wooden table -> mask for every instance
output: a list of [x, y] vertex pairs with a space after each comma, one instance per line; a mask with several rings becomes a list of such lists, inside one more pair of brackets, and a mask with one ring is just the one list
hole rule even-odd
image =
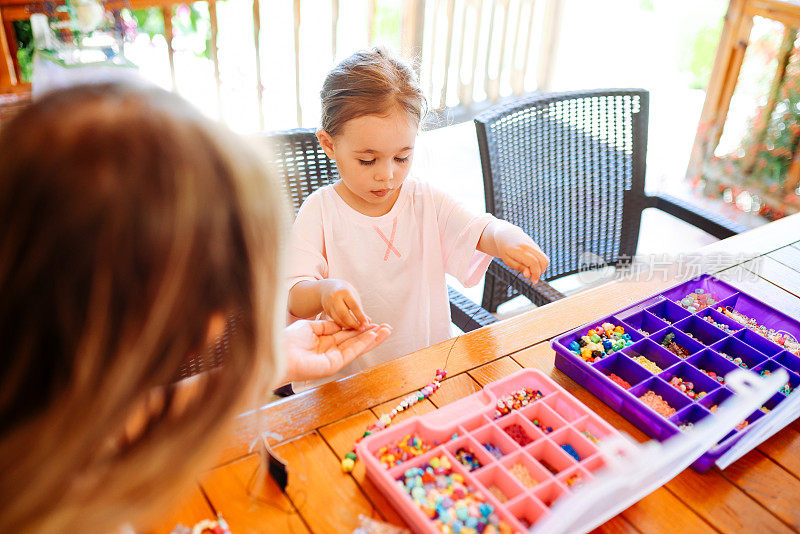
[[[340, 461], [368, 425], [396, 405], [400, 397], [423, 386], [445, 362], [448, 376], [437, 393], [398, 416], [397, 420], [424, 413], [481, 389], [485, 385], [525, 366], [541, 369], [611, 424], [643, 442], [648, 437], [553, 366], [554, 352], [547, 341], [566, 331], [603, 316], [674, 284], [678, 278], [700, 274], [676, 263], [669, 267], [668, 277], [658, 269], [635, 280], [618, 280], [411, 354], [369, 370], [242, 415], [238, 421], [238, 431], [215, 468], [201, 475], [189, 499], [154, 532], [168, 532], [178, 520], [188, 525], [220, 511], [235, 533], [350, 532], [359, 525], [359, 513], [403, 526], [403, 520], [366, 477], [362, 461], [350, 475], [341, 473]], [[796, 421], [722, 472], [715, 468], [702, 475], [690, 469], [599, 528], [600, 532], [800, 532], [800, 421]], [[703, 248], [704, 268], [795, 318], [800, 315], [800, 215], [796, 215]], [[270, 478], [260, 489], [255, 480], [259, 460], [248, 448], [263, 430], [278, 434], [275, 450], [290, 464], [290, 482], [285, 495]], [[748, 262], [741, 255], [760, 256]]]

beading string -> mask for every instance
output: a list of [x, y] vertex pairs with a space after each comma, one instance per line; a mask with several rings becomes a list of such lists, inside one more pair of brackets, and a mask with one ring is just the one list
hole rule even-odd
[[[363, 435], [357, 439], [351, 451], [347, 453], [341, 462], [343, 472], [348, 473], [352, 471], [357, 460], [357, 455], [355, 451], [355, 445], [363, 439], [376, 431], [382, 430], [390, 426], [396, 415], [410, 408], [416, 403], [429, 397], [440, 387], [441, 383], [445, 378], [447, 374], [447, 369], [450, 357], [455, 346], [463, 334], [454, 338], [449, 349], [443, 367], [437, 370], [434, 379], [422, 388], [406, 396], [398, 405], [387, 414], [381, 414], [376, 422], [367, 427]], [[479, 312], [484, 308], [478, 305], [476, 309], [469, 317], [470, 321]], [[517, 271], [515, 277], [518, 282], [522, 273]]]

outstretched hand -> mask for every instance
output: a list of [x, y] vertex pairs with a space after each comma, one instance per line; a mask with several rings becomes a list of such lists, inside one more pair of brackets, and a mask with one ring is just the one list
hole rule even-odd
[[287, 360], [286, 375], [283, 382], [323, 378], [334, 374], [356, 358], [380, 345], [391, 333], [391, 327], [386, 324], [371, 324], [364, 330], [344, 330], [333, 321], [323, 320], [314, 321], [298, 320], [284, 330], [284, 344]]

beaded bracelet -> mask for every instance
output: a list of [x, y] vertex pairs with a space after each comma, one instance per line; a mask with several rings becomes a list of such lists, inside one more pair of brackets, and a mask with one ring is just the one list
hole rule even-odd
[[[446, 371], [437, 368], [434, 380], [419, 390], [412, 393], [406, 397], [394, 408], [387, 414], [385, 413], [380, 416], [376, 422], [367, 427], [364, 433], [356, 442], [357, 443], [366, 437], [377, 431], [382, 430], [390, 426], [394, 418], [400, 413], [432, 395], [440, 386], [446, 375]], [[355, 465], [357, 458], [354, 447], [351, 451], [346, 454], [341, 463], [343, 473], [348, 473], [352, 471]]]

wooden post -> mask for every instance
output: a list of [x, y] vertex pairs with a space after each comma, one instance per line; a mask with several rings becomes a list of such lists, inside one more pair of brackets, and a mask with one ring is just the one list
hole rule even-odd
[[[488, 99], [493, 101], [499, 98], [500, 77], [502, 72], [507, 28], [509, 16], [509, 0], [493, 0], [490, 18], [489, 34], [485, 68], [485, 88]], [[500, 47], [497, 72], [494, 78], [490, 71], [490, 67], [492, 56], [492, 47], [495, 28], [495, 16], [498, 5], [501, 5], [503, 10], [503, 18], [502, 27], [500, 31]]]
[[15, 70], [13, 58], [8, 39], [17, 39], [14, 34], [8, 35], [6, 32], [2, 8], [0, 11], [0, 54], [2, 54], [2, 61], [0, 61], [0, 89], [7, 89], [17, 85], [18, 81]]
[[337, 51], [338, 31], [339, 9], [339, 0], [331, 0], [331, 9], [332, 13], [331, 22], [331, 53], [332, 61], [335, 62], [336, 58]]
[[257, 101], [259, 124], [259, 128], [262, 132], [264, 128], [263, 95], [263, 87], [261, 67], [260, 42], [260, 0], [253, 0], [253, 20], [254, 36], [256, 77]]
[[376, 10], [376, 0], [368, 0], [368, 15], [367, 19], [368, 31], [368, 42], [371, 47], [374, 43], [374, 29]]
[[560, 32], [562, 8], [562, 0], [548, 0], [546, 6], [544, 17], [544, 23], [537, 72], [537, 90], [542, 91], [546, 91], [550, 89], [555, 62], [555, 58], [557, 51], [557, 45]]
[[214, 71], [217, 93], [218, 106], [220, 117], [220, 119], [224, 121], [223, 114], [221, 88], [221, 80], [218, 53], [218, 44], [217, 40], [218, 36], [218, 22], [216, 0], [208, 0], [208, 5], [210, 18], [211, 30], [210, 42], [211, 50], [211, 56], [214, 67]]
[[[516, 25], [514, 43], [512, 51], [511, 70], [511, 80], [512, 90], [515, 95], [520, 95], [524, 93], [524, 82], [527, 71], [533, 31], [535, 0], [522, 0], [519, 5], [519, 12]], [[520, 32], [523, 15], [523, 10], [525, 5], [529, 5], [529, 10], [527, 30], [527, 34], [524, 38], [525, 42], [524, 49], [520, 50]], [[520, 66], [518, 56], [522, 54], [522, 63]]]
[[[745, 18], [744, 10], [748, 0], [730, 0], [723, 28], [714, 61], [706, 93], [706, 98], [703, 106], [688, 168], [687, 175], [692, 177], [701, 173], [704, 159], [711, 154], [716, 146], [714, 139], [719, 139], [716, 130], [720, 127], [717, 123], [720, 108], [723, 98], [725, 81], [734, 63], [734, 54], [737, 41], [742, 31], [741, 27]], [[735, 73], [738, 77], [738, 67]]]
[[[464, 4], [462, 23], [461, 40], [457, 71], [459, 104], [469, 107], [473, 101], [473, 95], [475, 75], [477, 67], [477, 59], [480, 40], [479, 38], [480, 30], [480, 20], [482, 5], [482, 0], [466, 0]], [[464, 54], [465, 50], [469, 44], [466, 38], [467, 32], [467, 22], [470, 10], [472, 10], [474, 15], [474, 25], [475, 37], [472, 43], [472, 51], [471, 64], [467, 72], [468, 79], [464, 80]]]
[[455, 0], [448, 0], [447, 9], [447, 32], [445, 46], [445, 54], [444, 75], [440, 99], [439, 109], [446, 109], [446, 100], [452, 51], [453, 32], [454, 20]]
[[[425, 5], [425, 0], [405, 0], [403, 6], [401, 41], [401, 51], [403, 56], [409, 58], [415, 57], [421, 55], [423, 48]], [[413, 62], [418, 75], [421, 67], [419, 62]]]
[[298, 127], [302, 126], [302, 113], [300, 89], [300, 36], [301, 14], [301, 7], [300, 0], [294, 0], [294, 43], [295, 65], [295, 82], [296, 104], [296, 111], [297, 125]]
[[164, 23], [166, 41], [168, 48], [168, 56], [171, 78], [172, 88], [173, 92], [177, 90], [173, 42], [173, 38], [174, 34], [172, 22], [172, 7], [163, 6], [161, 10]]

